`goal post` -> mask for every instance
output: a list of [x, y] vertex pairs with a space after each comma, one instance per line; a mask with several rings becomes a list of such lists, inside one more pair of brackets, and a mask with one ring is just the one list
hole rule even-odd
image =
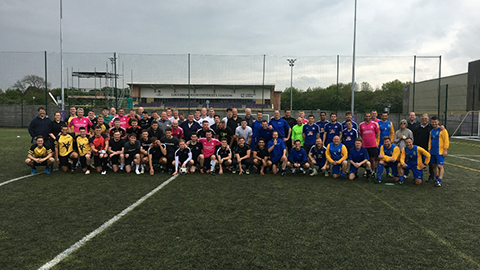
[[480, 111], [468, 111], [466, 115], [462, 118], [460, 122], [450, 137], [454, 138], [480, 140]]

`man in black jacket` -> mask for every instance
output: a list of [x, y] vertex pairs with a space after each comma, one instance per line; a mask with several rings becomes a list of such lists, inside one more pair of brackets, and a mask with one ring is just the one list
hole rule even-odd
[[[32, 138], [32, 143], [36, 143], [36, 139], [38, 135], [40, 135], [44, 138], [49, 138], [50, 128], [51, 119], [46, 116], [46, 112], [45, 108], [39, 106], [38, 111], [38, 116], [33, 119], [30, 123], [28, 129], [29, 132]], [[50, 148], [50, 140], [46, 139], [48, 140], [45, 140], [44, 145], [48, 148]]]
[[183, 121], [179, 126], [183, 129], [184, 135], [184, 139], [188, 142], [191, 138], [192, 133], [196, 133], [197, 130], [202, 128], [202, 126], [195, 121], [194, 120], [194, 115], [190, 113], [189, 114], [187, 118], [187, 121]]
[[[428, 146], [430, 137], [430, 131], [432, 130], [432, 126], [429, 123], [429, 118], [428, 114], [423, 114], [421, 119], [421, 123], [416, 123], [414, 127], [413, 125], [414, 130], [412, 130], [412, 131], [414, 135], [414, 144], [421, 147], [426, 150], [428, 150]], [[433, 167], [430, 163], [429, 168], [429, 177], [427, 181], [428, 182], [434, 181], [435, 177], [434, 176]], [[410, 125], [410, 122], [407, 124]]]

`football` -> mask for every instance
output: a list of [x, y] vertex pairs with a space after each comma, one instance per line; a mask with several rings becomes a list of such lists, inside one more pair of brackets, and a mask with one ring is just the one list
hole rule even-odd
[[187, 168], [186, 167], [182, 167], [181, 169], [180, 167], [180, 174], [186, 174], [187, 172]]

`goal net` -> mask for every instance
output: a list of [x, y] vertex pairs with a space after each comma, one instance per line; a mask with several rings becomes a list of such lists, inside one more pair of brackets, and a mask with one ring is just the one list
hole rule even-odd
[[452, 138], [456, 138], [476, 140], [480, 140], [480, 122], [479, 113], [480, 111], [469, 111], [461, 120], [460, 122], [454, 131], [451, 135]]

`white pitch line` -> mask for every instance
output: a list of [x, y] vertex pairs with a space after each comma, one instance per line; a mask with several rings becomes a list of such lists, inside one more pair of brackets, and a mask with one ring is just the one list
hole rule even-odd
[[42, 173], [33, 174], [33, 175], [31, 174], [23, 176], [9, 180], [8, 180], [4, 182], [0, 183], [0, 186], [6, 185], [12, 182], [13, 182], [26, 178], [40, 174], [42, 174], [45, 172], [40, 172]]
[[448, 154], [448, 156], [451, 156], [457, 158], [471, 161], [476, 162], [480, 162], [480, 160], [477, 160], [464, 157], [455, 155]]
[[50, 269], [81, 247], [87, 242], [108, 228], [121, 218], [123, 217], [142, 203], [161, 189], [176, 178], [179, 175], [176, 175], [171, 177], [160, 185], [141, 198], [118, 214], [87, 235], [65, 250], [56, 256], [56, 257], [39, 268], [39, 270], [43, 270]]

